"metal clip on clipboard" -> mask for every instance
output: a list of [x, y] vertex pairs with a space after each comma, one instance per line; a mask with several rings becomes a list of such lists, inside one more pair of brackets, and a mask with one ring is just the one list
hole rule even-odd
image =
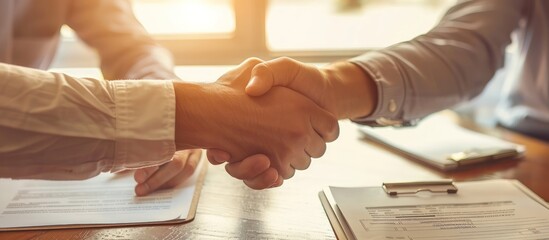
[[449, 160], [452, 160], [461, 164], [466, 164], [480, 162], [486, 160], [493, 159], [497, 159], [515, 156], [519, 154], [518, 149], [511, 148], [507, 149], [507, 148], [501, 149], [503, 148], [489, 148], [485, 149], [471, 149], [451, 154], [448, 157]]
[[430, 181], [408, 182], [385, 183], [384, 182], [382, 186], [385, 192], [391, 196], [395, 196], [401, 194], [415, 194], [419, 192], [426, 191], [433, 193], [444, 193], [453, 194], [457, 193], [458, 189], [453, 183], [453, 181], [448, 179], [443, 180]]

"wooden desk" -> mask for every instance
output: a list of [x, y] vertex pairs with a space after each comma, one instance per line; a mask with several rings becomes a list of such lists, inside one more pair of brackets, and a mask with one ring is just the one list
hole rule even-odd
[[14, 232], [0, 233], [0, 239], [185, 239], [189, 238], [208, 239], [243, 239], [331, 239], [335, 238], [317, 195], [322, 188], [328, 185], [378, 185], [383, 181], [392, 180], [434, 178], [453, 178], [460, 180], [495, 178], [517, 178], [547, 201], [549, 197], [549, 188], [546, 184], [549, 179], [549, 144], [505, 131], [496, 131], [502, 137], [528, 146], [526, 155], [521, 161], [506, 161], [454, 173], [446, 174], [405, 159], [370, 144], [362, 139], [355, 125], [347, 121], [341, 121], [341, 134], [339, 140], [330, 144], [325, 156], [320, 159], [316, 159], [308, 170], [299, 172], [281, 187], [276, 189], [257, 191], [249, 189], [240, 182], [227, 175], [222, 166], [210, 166], [200, 200], [195, 221], [186, 224], [139, 227], [111, 228]]
[[399, 180], [414, 180], [430, 178], [454, 178], [458, 180], [466, 180], [500, 178], [515, 178], [519, 180], [547, 201], [549, 200], [549, 189], [546, 185], [549, 179], [549, 144], [503, 130], [491, 130], [489, 134], [495, 134], [505, 139], [526, 145], [528, 151], [521, 161], [505, 161], [452, 173], [444, 173], [405, 159], [363, 140], [355, 125], [348, 121], [341, 121], [341, 134], [337, 141], [329, 144], [326, 154], [320, 159], [316, 159], [308, 170], [299, 172], [280, 188], [260, 191], [251, 190], [241, 182], [230, 177], [221, 166], [210, 166], [202, 192], [195, 220], [189, 223], [180, 225], [164, 225], [140, 227], [105, 228], [40, 231], [25, 231], [0, 233], [0, 239], [131, 239], [336, 239], [317, 195], [322, 188], [329, 185], [351, 186], [364, 185], [380, 185], [382, 181]]

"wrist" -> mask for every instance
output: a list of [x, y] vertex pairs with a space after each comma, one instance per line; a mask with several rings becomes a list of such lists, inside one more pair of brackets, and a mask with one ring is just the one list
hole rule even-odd
[[173, 82], [176, 99], [175, 104], [176, 113], [175, 114], [175, 142], [177, 150], [197, 148], [208, 148], [208, 131], [203, 127], [207, 125], [208, 118], [206, 115], [207, 113], [206, 106], [210, 101], [207, 89], [209, 84], [195, 84], [176, 81]]
[[337, 119], [350, 119], [368, 116], [374, 111], [377, 104], [377, 86], [371, 77], [358, 66], [350, 62], [338, 62], [321, 68], [321, 72], [332, 86], [337, 110]]

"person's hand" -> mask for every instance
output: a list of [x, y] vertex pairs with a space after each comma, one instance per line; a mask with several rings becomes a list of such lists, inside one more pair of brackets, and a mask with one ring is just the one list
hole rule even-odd
[[138, 169], [134, 172], [134, 178], [137, 183], [135, 190], [136, 196], [143, 196], [160, 189], [173, 188], [186, 181], [195, 171], [201, 158], [202, 150], [198, 149], [192, 149], [188, 150], [182, 150], [175, 153], [171, 161], [159, 166], [155, 166]]
[[361, 68], [350, 62], [339, 62], [320, 68], [313, 65], [303, 63], [286, 57], [280, 58], [258, 64], [252, 69], [252, 77], [246, 87], [246, 93], [252, 96], [260, 96], [268, 92], [272, 87], [279, 86], [283, 86], [296, 91], [306, 96], [322, 107], [332, 113], [339, 119], [354, 118], [367, 116], [372, 112], [377, 101], [377, 91], [375, 83]]
[[288, 179], [294, 175], [295, 169], [302, 170], [307, 168], [311, 161], [311, 157], [319, 157], [324, 154], [326, 147], [325, 143], [336, 139], [338, 135], [337, 119], [331, 114], [318, 106], [307, 98], [287, 88], [274, 87], [267, 93], [259, 97], [250, 97], [243, 91], [251, 75], [252, 67], [262, 61], [255, 59], [251, 59], [246, 61], [237, 68], [222, 76], [216, 83], [208, 84], [174, 83], [176, 94], [176, 145], [181, 149], [197, 147], [209, 149], [221, 149], [230, 155], [231, 160], [237, 161], [256, 154], [262, 153], [270, 159], [269, 167], [276, 169], [283, 178]]
[[[226, 164], [225, 168], [228, 173], [235, 178], [243, 180], [244, 184], [253, 189], [258, 190], [262, 190], [262, 189], [278, 187], [282, 185], [284, 181], [283, 177], [279, 175], [277, 170], [273, 167], [270, 166], [270, 160], [265, 154], [258, 154], [247, 157], [243, 160]], [[208, 160], [214, 165], [221, 164], [230, 161], [230, 155], [223, 151], [216, 149], [208, 149], [207, 154]]]
[[312, 65], [305, 64], [287, 57], [283, 57], [272, 60], [263, 62], [253, 67], [251, 78], [246, 87], [246, 93], [251, 96], [260, 96], [266, 93], [272, 88], [276, 86], [283, 86], [296, 91], [306, 96], [323, 108], [337, 115], [336, 101], [336, 97], [333, 91], [335, 86], [333, 86], [334, 82], [330, 81], [327, 74], [317, 67]]
[[[248, 94], [254, 96], [260, 96], [266, 93], [274, 86], [282, 86], [290, 88], [310, 98], [320, 106], [331, 112], [340, 119], [364, 116], [368, 115], [376, 104], [377, 94], [373, 81], [357, 66], [349, 62], [336, 63], [322, 68], [302, 63], [289, 58], [279, 58], [273, 60], [256, 64], [252, 71], [252, 77], [246, 88]], [[265, 155], [256, 155], [248, 157], [241, 162], [232, 163], [229, 155], [219, 150], [208, 150], [208, 159], [219, 164], [225, 162], [229, 162], [226, 166], [227, 172], [234, 176], [249, 176], [243, 180], [250, 187], [256, 189], [262, 189], [281, 185], [271, 170], [262, 172], [256, 171], [253, 175], [248, 168], [254, 162], [260, 162], [265, 159]]]

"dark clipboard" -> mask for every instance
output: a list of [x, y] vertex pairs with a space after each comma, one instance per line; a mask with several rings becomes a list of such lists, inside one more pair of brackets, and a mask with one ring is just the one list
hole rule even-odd
[[77, 224], [55, 225], [36, 226], [28, 227], [18, 227], [0, 228], [0, 232], [14, 231], [35, 230], [46, 230], [65, 229], [88, 228], [122, 227], [135, 226], [148, 226], [152, 225], [175, 224], [179, 224], [186, 223], [191, 221], [195, 218], [199, 200], [202, 189], [207, 171], [208, 167], [208, 162], [205, 158], [205, 154], [203, 153], [199, 164], [196, 181], [193, 196], [189, 210], [187, 216], [181, 216], [175, 219], [163, 221], [146, 222], [128, 223], [99, 224]]

